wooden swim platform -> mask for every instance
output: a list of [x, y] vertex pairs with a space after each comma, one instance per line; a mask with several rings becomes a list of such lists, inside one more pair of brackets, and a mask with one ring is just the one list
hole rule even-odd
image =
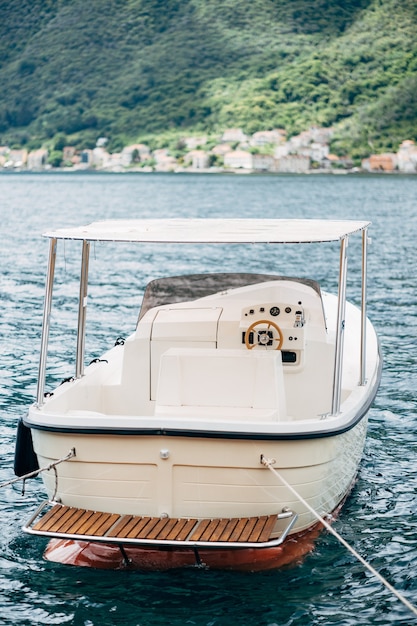
[[[235, 518], [197, 519], [140, 516], [100, 512], [46, 502], [41, 505], [23, 530], [28, 533], [50, 537], [120, 544], [173, 546], [236, 547], [261, 547], [281, 543], [296, 519], [296, 515], [291, 512], [285, 514], [285, 519], [289, 517], [290, 523], [278, 540], [270, 538], [278, 519], [284, 518], [284, 514], [267, 515], [256, 517]], [[48, 504], [52, 507], [45, 513], [41, 515]]]

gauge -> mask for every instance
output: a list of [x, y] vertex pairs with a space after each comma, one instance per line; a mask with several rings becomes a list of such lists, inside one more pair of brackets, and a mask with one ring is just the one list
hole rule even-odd
[[278, 316], [280, 314], [280, 310], [279, 307], [275, 306], [274, 306], [270, 308], [270, 315], [276, 317], [274, 316]]

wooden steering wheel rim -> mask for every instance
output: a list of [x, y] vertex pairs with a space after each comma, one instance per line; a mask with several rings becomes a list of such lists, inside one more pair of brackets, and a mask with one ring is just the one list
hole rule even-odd
[[263, 324], [267, 324], [267, 330], [272, 326], [276, 330], [278, 334], [279, 339], [273, 338], [272, 341], [278, 341], [278, 346], [272, 349], [280, 350], [283, 344], [284, 339], [283, 334], [279, 326], [274, 322], [270, 320], [259, 320], [252, 323], [248, 328], [245, 334], [245, 344], [247, 349], [251, 350], [260, 344], [256, 344], [250, 345], [249, 342], [249, 336], [251, 332], [253, 332], [256, 326]]

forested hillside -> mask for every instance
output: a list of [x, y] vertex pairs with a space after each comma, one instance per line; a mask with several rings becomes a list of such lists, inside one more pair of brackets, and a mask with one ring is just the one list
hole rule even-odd
[[241, 127], [246, 133], [283, 126], [290, 135], [314, 125], [336, 127], [332, 149], [339, 154], [348, 153], [357, 158], [376, 151], [396, 149], [403, 139], [417, 139], [417, 0], [131, 0], [0, 0], [0, 143], [33, 148], [64, 141], [75, 146], [92, 147], [100, 135], [110, 138], [109, 148], [118, 149], [129, 141], [147, 140], [156, 145], [165, 136], [219, 131], [228, 127]]

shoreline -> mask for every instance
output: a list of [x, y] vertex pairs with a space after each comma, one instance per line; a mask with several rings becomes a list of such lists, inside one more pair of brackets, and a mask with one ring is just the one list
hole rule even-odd
[[251, 176], [283, 177], [330, 176], [392, 176], [415, 177], [417, 172], [385, 171], [369, 171], [360, 169], [356, 171], [348, 170], [312, 170], [305, 172], [279, 172], [244, 170], [219, 170], [189, 169], [165, 171], [145, 171], [141, 168], [120, 170], [112, 170], [88, 168], [60, 168], [38, 169], [23, 169], [16, 168], [12, 169], [0, 169], [0, 176], [7, 175], [54, 175], [59, 174], [72, 175], [76, 176], [85, 174], [94, 175], [162, 175], [207, 175], [211, 176], [216, 175]]

